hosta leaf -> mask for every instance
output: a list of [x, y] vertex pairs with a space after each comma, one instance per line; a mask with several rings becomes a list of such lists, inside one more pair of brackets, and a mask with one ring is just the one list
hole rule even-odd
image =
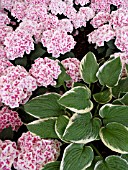
[[106, 127], [102, 127], [100, 131], [100, 137], [102, 141], [107, 147], [113, 151], [124, 154], [127, 153], [128, 153], [128, 128], [125, 126], [119, 123], [113, 122], [108, 124], [107, 123]]
[[127, 161], [118, 156], [112, 155], [113, 156], [108, 156], [105, 160], [105, 161], [102, 160], [98, 162], [97, 163], [95, 166], [94, 170], [127, 170], [128, 168], [128, 163], [126, 162]]
[[128, 154], [122, 154], [121, 157], [122, 158], [126, 160], [128, 163]]
[[122, 98], [118, 99], [122, 104], [127, 105], [128, 105], [128, 93], [126, 93]]
[[69, 121], [69, 118], [66, 116], [62, 115], [58, 117], [55, 124], [55, 129], [56, 133], [61, 140], [63, 140], [63, 137], [62, 137], [67, 125]]
[[33, 133], [41, 137], [42, 138], [58, 138], [58, 137], [55, 131], [55, 122], [57, 118], [53, 117], [54, 118], [50, 117], [52, 118], [47, 118], [34, 121], [28, 124], [27, 125], [28, 130]]
[[60, 168], [60, 162], [58, 161], [54, 161], [56, 162], [51, 162], [46, 164], [42, 170], [59, 170]]
[[90, 167], [89, 167], [85, 170], [94, 170], [95, 164], [99, 161], [103, 159], [99, 156], [95, 156]]
[[103, 91], [99, 93], [94, 94], [93, 97], [95, 101], [101, 104], [104, 104], [109, 102], [112, 98], [112, 95], [110, 87], [109, 89]]
[[45, 118], [50, 117], [56, 117], [61, 115], [64, 114], [64, 111], [62, 106], [57, 102], [60, 97], [60, 95], [56, 93], [49, 93], [42, 95], [34, 98], [28, 102], [24, 105], [25, 111], [28, 112], [33, 115], [37, 117]]
[[67, 146], [64, 152], [60, 167], [60, 170], [84, 170], [91, 165], [92, 161], [94, 157], [94, 154], [92, 148], [88, 146], [86, 146], [82, 144], [69, 144], [71, 145]]
[[99, 69], [97, 73], [97, 76], [99, 80], [101, 85], [105, 85], [109, 87], [112, 87], [117, 85], [120, 78], [121, 73], [122, 69], [122, 67], [121, 62], [119, 57], [118, 57], [104, 63]]
[[60, 105], [61, 104], [63, 106], [64, 106], [70, 110], [74, 112], [81, 113], [89, 112], [93, 107], [93, 103], [90, 100], [91, 95], [90, 91], [87, 87], [79, 86], [77, 87], [75, 87], [68, 91], [64, 94], [61, 97], [58, 101]]
[[94, 140], [98, 137], [99, 132], [101, 125], [101, 121], [97, 118], [92, 119], [92, 116], [90, 112], [83, 114], [77, 114], [77, 113], [73, 115], [70, 119], [68, 124], [64, 132], [63, 137], [66, 141], [70, 141], [76, 143], [83, 143], [85, 144]]
[[81, 61], [80, 66], [80, 72], [81, 76], [84, 81], [85, 82], [89, 84], [92, 83], [96, 82], [97, 80], [96, 74], [98, 70], [99, 66], [96, 59], [95, 55], [91, 52], [88, 52]]
[[117, 98], [118, 96], [119, 98], [120, 93], [124, 92], [128, 92], [128, 76], [127, 78], [121, 79], [118, 84], [118, 85], [112, 88], [112, 92], [113, 96]]
[[107, 104], [103, 106], [100, 108], [100, 109], [99, 113], [102, 118], [103, 118], [103, 122], [105, 125], [111, 122], [117, 122], [122, 124], [126, 126], [128, 126], [128, 106], [121, 105], [117, 105]]

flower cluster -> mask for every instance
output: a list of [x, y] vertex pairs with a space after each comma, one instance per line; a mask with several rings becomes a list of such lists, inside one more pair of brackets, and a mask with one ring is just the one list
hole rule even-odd
[[37, 85], [39, 86], [43, 86], [47, 87], [48, 85], [52, 85], [52, 86], [56, 85], [56, 83], [55, 78], [56, 80], [61, 72], [60, 67], [58, 64], [58, 60], [54, 60], [50, 59], [47, 57], [46, 56], [43, 60], [43, 58], [39, 58], [35, 60], [35, 62], [32, 66], [32, 67], [29, 71], [29, 72], [36, 80]]
[[37, 136], [34, 136], [29, 132], [26, 133], [23, 133], [21, 137], [18, 140], [18, 148], [19, 152], [18, 156], [15, 160], [13, 166], [14, 164], [14, 168], [20, 170], [27, 170], [25, 169], [32, 170], [41, 170], [46, 163], [54, 161], [58, 158], [60, 151], [60, 147], [61, 143], [59, 141], [55, 140], [49, 140], [41, 139], [41, 138]]
[[89, 0], [75, 0], [75, 4], [78, 5], [79, 3], [82, 7], [83, 6], [91, 1]]
[[80, 61], [76, 58], [68, 58], [66, 59], [61, 61], [62, 65], [65, 67], [66, 71], [66, 73], [70, 76], [72, 80], [67, 81], [66, 83], [67, 87], [71, 87], [73, 82], [77, 82], [80, 81], [81, 78], [79, 70], [80, 66]]
[[51, 29], [53, 30], [48, 30], [43, 32], [43, 35], [41, 40], [43, 45], [43, 46], [47, 47], [47, 49], [48, 53], [52, 53], [53, 57], [57, 57], [56, 58], [60, 56], [60, 54], [65, 54], [67, 52], [71, 51], [71, 49], [73, 49], [76, 43], [74, 40], [73, 36], [72, 35], [68, 35], [66, 31], [64, 30], [56, 29], [58, 30]]
[[0, 75], [1, 77], [4, 73], [5, 75], [6, 69], [7, 68], [11, 66], [13, 66], [13, 65], [9, 60], [2, 58], [4, 59], [0, 59]]
[[0, 169], [3, 170], [11, 170], [11, 168], [15, 158], [18, 156], [18, 151], [16, 145], [16, 143], [15, 142], [11, 142], [10, 140], [1, 141], [0, 139]]
[[0, 27], [0, 45], [3, 45], [6, 37], [8, 33], [12, 34], [12, 30], [13, 32], [12, 27], [4, 25], [3, 23]]
[[9, 127], [10, 125], [13, 131], [17, 131], [22, 124], [22, 123], [19, 117], [17, 112], [15, 111], [10, 110], [8, 107], [3, 107], [1, 111], [0, 109], [0, 132], [4, 129]]
[[28, 54], [32, 51], [30, 50], [34, 50], [34, 42], [32, 37], [27, 31], [23, 30], [18, 30], [16, 31], [11, 32], [13, 33], [8, 33], [6, 37], [5, 36], [5, 40], [4, 43], [7, 56], [8, 59], [10, 60], [14, 60], [14, 59], [19, 57], [23, 57], [23, 56], [25, 52]]
[[18, 104], [23, 104], [27, 102], [29, 98], [32, 94], [32, 90], [33, 91], [37, 88], [36, 81], [33, 77], [29, 75], [29, 74], [25, 69], [24, 67], [20, 66], [11, 66], [7, 68], [5, 74], [3, 74], [0, 78], [0, 93], [2, 101], [5, 105], [10, 106], [12, 108], [18, 107], [20, 105]]

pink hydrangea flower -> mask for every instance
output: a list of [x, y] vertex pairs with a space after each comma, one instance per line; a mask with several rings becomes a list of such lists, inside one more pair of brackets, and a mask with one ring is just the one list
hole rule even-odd
[[65, 18], [66, 19], [61, 19], [58, 24], [57, 28], [61, 29], [67, 32], [72, 33], [73, 29], [73, 25], [70, 20]]
[[11, 170], [11, 168], [15, 158], [18, 156], [18, 151], [16, 145], [16, 143], [15, 142], [11, 142], [10, 140], [1, 141], [0, 139], [0, 169], [3, 170]]
[[0, 93], [2, 101], [2, 103], [3, 103], [11, 108], [19, 107], [19, 104], [25, 104], [28, 100], [32, 94], [32, 90], [33, 92], [37, 87], [36, 80], [26, 71], [24, 67], [20, 66], [11, 66], [7, 68], [5, 74], [0, 77]]
[[109, 0], [92, 0], [91, 3], [91, 7], [94, 11], [98, 12], [102, 11], [103, 12], [110, 12], [110, 5]]
[[15, 111], [11, 111], [13, 110], [8, 109], [8, 107], [3, 107], [1, 111], [0, 109], [0, 132], [4, 129], [9, 127], [10, 125], [13, 131], [17, 131], [19, 128], [23, 123], [22, 123], [20, 118], [19, 117], [17, 112]]
[[71, 51], [71, 49], [73, 49], [76, 43], [74, 40], [74, 39], [72, 35], [68, 35], [66, 31], [58, 29], [55, 30], [51, 29], [53, 30], [48, 30], [43, 32], [43, 35], [41, 40], [44, 47], [48, 47], [47, 48], [48, 53], [52, 53], [53, 57], [59, 58], [60, 54], [65, 54], [67, 52]]
[[66, 82], [66, 85], [67, 87], [71, 87], [73, 82], [77, 82], [81, 80], [80, 71], [79, 73], [80, 65], [80, 61], [76, 58], [68, 58], [66, 59], [61, 61], [62, 64], [65, 68], [66, 69], [66, 73], [70, 76], [72, 80]]
[[4, 9], [4, 8], [10, 11], [11, 7], [12, 9], [13, 3], [16, 1], [14, 0], [1, 0], [1, 4], [0, 4], [2, 9]]
[[0, 28], [0, 46], [2, 44], [3, 45], [5, 40], [5, 36], [6, 37], [8, 33], [11, 33], [11, 35], [13, 30], [12, 27], [4, 25], [1, 25]]
[[31, 34], [30, 35], [27, 31], [23, 30], [19, 30], [19, 29], [17, 30], [7, 34], [7, 37], [6, 35], [4, 43], [7, 56], [8, 59], [10, 60], [14, 60], [16, 58], [22, 57], [20, 58], [22, 58], [25, 52], [28, 54], [32, 51], [30, 50], [34, 50], [34, 41]]
[[83, 6], [91, 1], [89, 0], [75, 0], [75, 4], [78, 5], [79, 3], [82, 7]]
[[15, 159], [14, 164], [13, 163], [15, 169], [22, 170], [41, 170], [44, 166], [46, 164], [53, 161], [56, 161], [60, 153], [60, 147], [61, 143], [57, 140], [50, 140], [42, 139], [38, 136], [34, 136], [29, 132], [25, 133], [23, 133], [21, 137], [18, 140], [18, 147], [19, 153], [17, 158]]
[[51, 0], [49, 5], [49, 9], [51, 12], [51, 13], [55, 15], [60, 14], [60, 15], [63, 14], [66, 9], [66, 3], [64, 1], [60, 0]]
[[8, 17], [6, 13], [4, 13], [0, 12], [0, 26], [5, 24], [9, 24], [10, 23], [10, 19]]
[[124, 26], [118, 29], [116, 29], [116, 37], [115, 44], [117, 47], [119, 49], [124, 52], [128, 52], [128, 26]]
[[43, 86], [47, 87], [48, 85], [52, 85], [52, 86], [56, 85], [56, 83], [55, 78], [56, 80], [61, 72], [59, 64], [58, 66], [59, 61], [57, 60], [53, 60], [46, 57], [43, 59], [44, 58], [39, 58], [35, 60], [35, 62], [32, 66], [32, 67], [29, 71], [29, 72], [36, 80], [38, 86]]
[[97, 13], [95, 17], [92, 19], [90, 23], [92, 24], [94, 28], [97, 28], [108, 22], [109, 22], [110, 18], [110, 14], [107, 12], [100, 12], [98, 13]]
[[2, 58], [4, 59], [0, 59], [0, 75], [1, 77], [4, 73], [5, 75], [6, 69], [7, 68], [11, 66], [13, 66], [13, 65], [9, 60]]
[[49, 5], [49, 4], [51, 0], [24, 0], [24, 2], [28, 5], [33, 4], [34, 5], [38, 4], [39, 5], [46, 4], [44, 5]]
[[111, 26], [107, 24], [104, 25], [95, 30], [89, 34], [88, 35], [88, 42], [91, 43], [96, 43], [96, 47], [99, 46], [104, 46], [104, 41], [108, 42], [109, 40], [114, 39], [115, 35], [115, 33]]
[[7, 59], [7, 58], [6, 52], [3, 45], [0, 45], [0, 60], [3, 59]]

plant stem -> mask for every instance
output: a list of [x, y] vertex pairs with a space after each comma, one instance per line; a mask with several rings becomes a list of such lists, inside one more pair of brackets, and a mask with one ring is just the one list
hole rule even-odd
[[96, 147], [92, 144], [90, 144], [90, 145], [94, 150], [97, 154], [97, 155], [101, 157], [102, 160], [103, 158], [102, 156]]
[[65, 83], [63, 83], [64, 90], [67, 91], [67, 86], [66, 88]]

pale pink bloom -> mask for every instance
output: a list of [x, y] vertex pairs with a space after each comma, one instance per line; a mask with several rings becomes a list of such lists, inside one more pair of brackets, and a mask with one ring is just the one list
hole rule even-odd
[[17, 131], [23, 123], [22, 122], [18, 115], [19, 114], [15, 111], [10, 110], [8, 107], [3, 107], [1, 111], [0, 109], [0, 132], [4, 129], [10, 127], [10, 125], [13, 131]]
[[6, 37], [8, 33], [12, 33], [13, 31], [12, 27], [4, 25], [0, 25], [0, 46], [2, 43], [2, 46], [5, 40], [5, 36]]
[[51, 0], [24, 0], [24, 2], [28, 5], [33, 4], [34, 5], [38, 4], [39, 5], [49, 5], [49, 4]]
[[3, 74], [0, 78], [0, 92], [2, 103], [3, 103], [11, 108], [19, 107], [20, 104], [25, 104], [29, 99], [32, 94], [32, 90], [33, 92], [37, 87], [36, 80], [26, 71], [24, 67], [20, 66], [11, 66], [7, 68], [5, 74]]
[[7, 68], [11, 66], [13, 66], [13, 64], [8, 60], [4, 58], [1, 58], [0, 61], [0, 75], [1, 77], [4, 73], [5, 74]]
[[41, 170], [44, 166], [46, 164], [50, 162], [56, 161], [60, 153], [60, 148], [61, 144], [58, 140], [46, 139], [42, 139], [38, 136], [35, 136], [33, 135], [29, 132], [25, 133], [23, 133], [21, 137], [18, 140], [18, 148], [19, 152], [18, 156], [15, 160], [13, 164], [15, 169], [22, 170]]
[[66, 59], [61, 61], [62, 64], [66, 70], [66, 72], [71, 78], [71, 80], [67, 81], [66, 80], [66, 85], [67, 87], [71, 87], [74, 82], [77, 82], [81, 80], [80, 71], [79, 73], [80, 65], [80, 61], [76, 58], [68, 58]]
[[9, 24], [10, 23], [10, 19], [8, 17], [6, 13], [4, 13], [0, 12], [0, 26], [5, 24]]
[[51, 12], [51, 13], [55, 15], [60, 14], [60, 15], [63, 14], [66, 9], [66, 3], [64, 1], [60, 0], [51, 0], [49, 5], [49, 9]]
[[32, 64], [32, 68], [29, 71], [29, 72], [36, 80], [38, 86], [43, 86], [47, 87], [49, 85], [55, 86], [56, 85], [56, 81], [55, 81], [58, 77], [61, 72], [59, 64], [59, 61], [57, 60], [53, 60], [46, 57], [43, 59], [44, 58], [40, 58], [36, 59], [34, 64]]
[[95, 30], [89, 34], [88, 35], [88, 42], [91, 43], [96, 43], [96, 47], [99, 46], [104, 46], [104, 42], [108, 42], [109, 40], [114, 39], [115, 35], [115, 33], [111, 26], [107, 24], [104, 25]]
[[116, 29], [115, 33], [116, 31], [116, 37], [115, 44], [117, 47], [119, 49], [123, 52], [128, 52], [128, 26], [123, 26], [123, 27]]
[[79, 3], [82, 7], [83, 6], [91, 1], [89, 0], [75, 0], [75, 4], [78, 5]]
[[7, 34], [7, 37], [6, 35], [4, 43], [7, 56], [8, 59], [10, 60], [14, 60], [16, 58], [22, 57], [20, 58], [22, 58], [25, 52], [28, 54], [30, 54], [31, 50], [34, 50], [34, 41], [31, 34], [30, 35], [27, 31], [23, 30], [19, 30], [19, 29], [17, 30]]
[[66, 9], [64, 13], [65, 17], [66, 16], [72, 21], [76, 16], [77, 11], [76, 10], [73, 6], [74, 5], [67, 5]]
[[98, 12], [94, 18], [92, 19], [90, 23], [92, 24], [94, 28], [97, 28], [101, 26], [110, 21], [110, 14], [107, 12]]
[[7, 59], [7, 58], [6, 52], [3, 45], [0, 45], [0, 60], [3, 59]]
[[110, 5], [109, 0], [92, 0], [91, 3], [91, 5], [90, 5], [92, 9], [96, 12], [101, 12], [99, 11], [106, 12], [110, 12]]
[[72, 35], [68, 35], [66, 31], [58, 29], [55, 30], [51, 29], [53, 30], [48, 30], [43, 32], [43, 35], [41, 41], [44, 47], [48, 47], [47, 48], [48, 53], [52, 53], [52, 56], [57, 58], [61, 55], [59, 54], [65, 54], [67, 52], [71, 51], [71, 49], [73, 49], [76, 43], [74, 40], [73, 36]]
[[0, 169], [3, 170], [11, 170], [11, 168], [15, 158], [18, 156], [18, 151], [16, 145], [16, 143], [9, 140], [1, 141], [0, 139]]
[[61, 29], [67, 32], [72, 33], [73, 29], [73, 25], [70, 20], [65, 18], [66, 19], [61, 19], [58, 24], [57, 28]]

